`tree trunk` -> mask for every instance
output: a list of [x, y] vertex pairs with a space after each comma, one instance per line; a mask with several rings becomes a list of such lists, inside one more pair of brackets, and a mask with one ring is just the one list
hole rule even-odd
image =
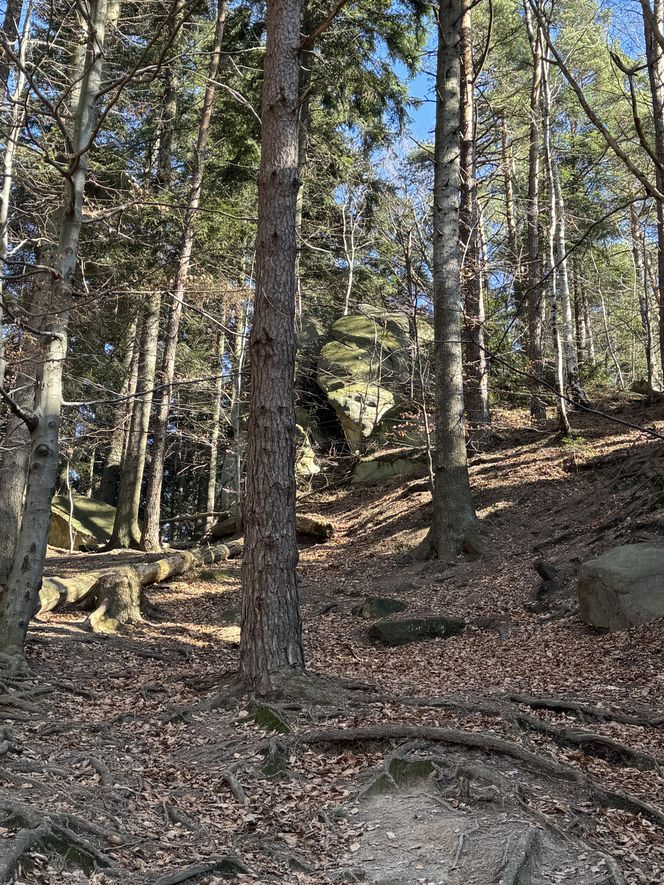
[[296, 581], [297, 551], [295, 517], [295, 424], [293, 385], [295, 365], [296, 221], [298, 150], [299, 52], [302, 0], [268, 0], [267, 30], [262, 111], [262, 145], [259, 186], [255, 308], [250, 343], [252, 380], [249, 417], [245, 511], [245, 549], [242, 572], [242, 633], [240, 653], [241, 678], [246, 685], [259, 692], [269, 692], [278, 673], [305, 668]]
[[59, 434], [63, 367], [67, 352], [67, 337], [71, 299], [77, 263], [78, 244], [82, 221], [83, 200], [88, 168], [88, 155], [96, 118], [96, 101], [101, 82], [104, 40], [109, 6], [106, 0], [93, 0], [89, 8], [86, 62], [72, 129], [72, 156], [65, 184], [60, 223], [59, 239], [51, 267], [48, 311], [43, 316], [43, 363], [36, 399], [34, 416], [30, 423], [31, 449], [22, 521], [18, 536], [11, 569], [0, 599], [0, 652], [21, 660], [27, 627], [36, 605], [43, 572], [51, 512], [51, 501], [58, 472]]
[[147, 550], [157, 550], [161, 548], [160, 527], [162, 486], [168, 421], [176, 363], [177, 347], [184, 300], [189, 279], [196, 224], [196, 217], [201, 199], [207, 146], [221, 52], [227, 9], [227, 0], [218, 0], [214, 40], [201, 112], [190, 188], [185, 212], [183, 233], [176, 267], [162, 367], [159, 378], [159, 404], [153, 430], [153, 444], [146, 500], [145, 517], [140, 545]]
[[515, 211], [513, 178], [514, 172], [506, 118], [504, 112], [501, 116], [501, 157], [505, 198], [505, 206], [507, 229], [507, 242], [513, 280], [512, 289], [512, 302], [510, 314], [508, 320], [510, 327], [513, 331], [510, 337], [513, 347], [521, 349], [521, 340], [523, 333], [523, 325], [520, 318], [523, 311], [524, 301], [523, 285], [524, 279], [524, 272]]
[[157, 355], [161, 294], [156, 290], [148, 295], [144, 310], [138, 369], [137, 396], [134, 400], [126, 449], [123, 461], [114, 526], [110, 546], [127, 548], [140, 546], [139, 512], [154, 384]]
[[[21, 19], [24, 13], [24, 0], [5, 0], [5, 12], [1, 30], [8, 43], [13, 43], [18, 37]], [[10, 64], [3, 52], [0, 56], [0, 87], [2, 91], [3, 100], [4, 99], [8, 89], [10, 69]]]
[[137, 336], [138, 317], [134, 316], [128, 326], [124, 338], [124, 351], [122, 359], [123, 381], [119, 396], [122, 400], [117, 403], [114, 412], [114, 421], [109, 449], [102, 475], [98, 499], [112, 506], [117, 506], [119, 485], [125, 448], [125, 444], [131, 418], [133, 403], [132, 397], [136, 389], [136, 375], [140, 348]]
[[[644, 32], [647, 63], [652, 103], [655, 138], [655, 154], [657, 161], [655, 173], [657, 188], [660, 193], [664, 192], [664, 51], [649, 23], [648, 16], [644, 14]], [[660, 312], [659, 337], [659, 345], [661, 362], [664, 370], [664, 205], [661, 200], [657, 200], [658, 283]], [[664, 0], [653, 0], [652, 12], [660, 30], [664, 25]], [[649, 4], [649, 0], [641, 0], [643, 5]]]
[[525, 4], [526, 17], [531, 43], [533, 68], [531, 81], [527, 213], [527, 272], [528, 294], [528, 351], [531, 376], [531, 396], [530, 409], [533, 420], [539, 424], [546, 419], [546, 410], [539, 381], [543, 372], [543, 360], [542, 337], [544, 319], [543, 314], [539, 228], [539, 217], [541, 126], [540, 108], [542, 81], [542, 32], [539, 24], [533, 29], [527, 0]]
[[[8, 270], [6, 263], [9, 253], [9, 208], [13, 181], [14, 163], [25, 115], [25, 108], [22, 101], [26, 84], [25, 67], [28, 51], [31, 20], [31, 8], [23, 9], [23, 3], [7, 2], [4, 29], [7, 39], [15, 40], [18, 35], [18, 20], [16, 16], [21, 16], [25, 11], [25, 19], [18, 53], [19, 61], [14, 88], [9, 98], [10, 104], [8, 128], [4, 150], [2, 169], [2, 183], [0, 187], [0, 386], [4, 386], [6, 367], [4, 337], [2, 333], [3, 311], [4, 277]], [[8, 83], [9, 68], [3, 61], [0, 67], [0, 79], [6, 91]]]
[[479, 215], [476, 172], [475, 141], [476, 120], [475, 115], [471, 2], [465, 0], [461, 31], [461, 74], [460, 89], [461, 99], [460, 122], [460, 188], [459, 232], [462, 257], [462, 289], [465, 311], [464, 347], [465, 351], [465, 401], [471, 438], [477, 447], [482, 448], [490, 425], [488, 367], [486, 352], [484, 304], [479, 243]]
[[460, 53], [462, 0], [444, 0], [439, 7], [436, 88], [435, 164], [433, 214], [433, 281], [436, 399], [436, 438], [434, 506], [433, 524], [422, 548], [423, 554], [446, 558], [455, 557], [464, 547], [478, 549], [478, 526], [470, 492], [464, 422], [463, 369], [461, 337], [463, 311], [459, 238], [459, 161]]
[[548, 229], [547, 234], [548, 282], [550, 295], [552, 338], [556, 370], [557, 404], [559, 430], [569, 436], [571, 429], [569, 423], [565, 398], [566, 384], [566, 368], [560, 331], [560, 320], [559, 316], [560, 300], [559, 282], [561, 277], [559, 263], [560, 257], [557, 250], [560, 220], [558, 214], [558, 204], [554, 182], [555, 174], [551, 133], [551, 102], [547, 68], [543, 65], [542, 82], [543, 133], [544, 157], [548, 188]]
[[184, 551], [153, 559], [149, 561], [118, 565], [102, 569], [94, 569], [69, 577], [48, 577], [44, 578], [37, 606], [39, 614], [44, 614], [55, 610], [64, 605], [77, 604], [84, 600], [99, 579], [105, 576], [123, 574], [131, 569], [142, 587], [171, 579], [204, 564], [211, 564], [240, 556], [243, 546], [241, 542], [232, 542], [189, 551]]
[[630, 227], [632, 243], [632, 251], [635, 279], [635, 292], [644, 333], [643, 344], [645, 353], [648, 388], [653, 390], [656, 382], [652, 330], [649, 305], [649, 283], [646, 265], [643, 253], [645, 248], [634, 204], [630, 205]]
[[[216, 376], [214, 398], [212, 414], [212, 425], [210, 437], [210, 450], [208, 464], [208, 470], [206, 504], [206, 510], [211, 513], [215, 510], [217, 494], [217, 474], [218, 476], [220, 426], [222, 410], [222, 399], [224, 391], [224, 357], [226, 345], [226, 334], [224, 329], [220, 329], [217, 334], [217, 341], [215, 365]], [[214, 523], [214, 517], [207, 517], [206, 522], [206, 530], [210, 529]], [[225, 325], [226, 312], [225, 308], [223, 309], [221, 321]]]

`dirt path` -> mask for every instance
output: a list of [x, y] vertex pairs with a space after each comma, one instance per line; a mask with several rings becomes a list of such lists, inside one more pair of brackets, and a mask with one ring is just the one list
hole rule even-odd
[[[92, 637], [77, 630], [78, 614], [50, 616], [31, 630], [28, 656], [39, 678], [33, 703], [9, 724], [13, 741], [0, 768], [2, 821], [8, 847], [18, 828], [33, 827], [22, 802], [51, 827], [73, 829], [121, 872], [119, 881], [148, 885], [169, 871], [231, 856], [243, 861], [237, 881], [322, 883], [360, 872], [370, 881], [488, 883], [523, 847], [518, 840], [537, 830], [526, 881], [592, 884], [617, 882], [602, 855], [614, 855], [630, 885], [664, 882], [664, 828], [644, 814], [598, 805], [586, 782], [572, 782], [495, 752], [414, 741], [438, 760], [434, 779], [400, 794], [357, 801], [357, 792], [375, 777], [394, 748], [413, 741], [380, 740], [308, 745], [294, 736], [322, 728], [411, 725], [489, 734], [588, 776], [608, 791], [626, 792], [644, 807], [662, 808], [663, 782], [660, 770], [640, 770], [597, 747], [564, 745], [512, 715], [520, 712], [559, 729], [591, 730], [656, 757], [664, 757], [663, 729], [532, 710], [503, 699], [508, 693], [562, 697], [638, 714], [664, 711], [664, 626], [661, 622], [610, 636], [596, 636], [577, 620], [572, 585], [578, 562], [617, 542], [658, 538], [658, 510], [648, 502], [660, 479], [659, 467], [645, 486], [630, 478], [628, 461], [636, 455], [661, 466], [660, 445], [592, 419], [576, 418], [586, 441], [570, 451], [550, 438], [507, 427], [501, 449], [475, 459], [471, 472], [487, 534], [487, 555], [481, 561], [421, 565], [407, 559], [431, 516], [427, 492], [412, 491], [413, 483], [320, 494], [315, 506], [339, 527], [334, 541], [302, 551], [301, 588], [307, 656], [311, 670], [376, 683], [381, 695], [342, 694], [336, 704], [282, 704], [291, 733], [271, 735], [237, 706], [205, 709], [223, 677], [237, 667], [239, 565], [232, 563], [199, 580], [151, 589], [151, 598], [169, 612], [169, 620], [117, 640]], [[408, 602], [408, 614], [435, 612], [463, 616], [470, 625], [461, 636], [393, 649], [378, 648], [368, 640], [367, 623], [351, 611], [366, 594], [387, 594]], [[21, 871], [17, 881], [27, 883], [118, 882], [109, 872], [58, 869], [39, 845], [32, 852], [32, 870]], [[459, 777], [461, 762], [502, 774], [512, 783], [482, 799], [486, 776]], [[539, 579], [531, 563], [542, 556], [558, 568], [558, 590], [538, 600]], [[77, 568], [80, 556], [48, 562], [50, 573]], [[180, 881], [219, 883], [225, 873], [212, 870]], [[628, 419], [663, 423], [663, 414], [630, 410]], [[614, 460], [591, 471], [583, 465], [608, 456]], [[494, 710], [477, 701], [480, 695], [504, 705]], [[461, 832], [467, 831], [458, 864], [453, 868]], [[396, 696], [429, 699], [423, 704], [402, 703]]]

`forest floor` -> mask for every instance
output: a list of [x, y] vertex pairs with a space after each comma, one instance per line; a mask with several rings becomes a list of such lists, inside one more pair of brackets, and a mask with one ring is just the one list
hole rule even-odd
[[[573, 588], [579, 563], [618, 543], [661, 540], [664, 509], [664, 445], [658, 440], [598, 417], [574, 414], [571, 421], [583, 440], [563, 445], [555, 433], [530, 431], [524, 413], [497, 414], [502, 439], [495, 450], [472, 458], [472, 481], [486, 536], [486, 553], [477, 561], [420, 564], [409, 557], [431, 519], [431, 498], [418, 476], [376, 487], [343, 487], [307, 497], [306, 509], [331, 519], [337, 529], [332, 541], [301, 550], [300, 584], [307, 662], [311, 671], [349, 679], [328, 697], [281, 701], [269, 709], [215, 699], [225, 676], [238, 668], [239, 563], [231, 562], [149, 590], [149, 598], [167, 612], [167, 619], [114, 639], [82, 632], [80, 612], [51, 614], [32, 626], [27, 649], [35, 680], [20, 711], [7, 705], [12, 740], [0, 763], [0, 872], [21, 838], [41, 827], [43, 835], [19, 854], [17, 883], [219, 883], [235, 875], [235, 882], [351, 882], [540, 885], [559, 882], [571, 885], [653, 885], [664, 882], [664, 720], [664, 659], [664, 621], [609, 635], [593, 632], [578, 619]], [[469, 627], [459, 636], [386, 649], [369, 641], [368, 623], [352, 611], [368, 595], [392, 596], [408, 604], [406, 616], [436, 613], [464, 617]], [[609, 407], [617, 418], [664, 432], [664, 408], [627, 402]], [[47, 567], [52, 575], [90, 568], [93, 556], [51, 556]], [[556, 568], [556, 587], [542, 595], [534, 563], [539, 557]], [[564, 701], [563, 710], [538, 709], [537, 699]]]

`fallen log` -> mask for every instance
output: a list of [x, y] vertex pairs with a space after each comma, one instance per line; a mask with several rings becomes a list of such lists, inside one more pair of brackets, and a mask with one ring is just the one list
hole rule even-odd
[[95, 604], [96, 614], [90, 618], [90, 626], [95, 629], [95, 621], [102, 622], [109, 619], [122, 622], [122, 612], [127, 609], [131, 610], [125, 623], [131, 623], [136, 616], [136, 606], [140, 604], [140, 591], [143, 587], [184, 574], [198, 567], [236, 558], [242, 553], [242, 541], [236, 541], [229, 544], [220, 544], [212, 547], [174, 553], [157, 560], [120, 565], [89, 571], [70, 577], [45, 577], [39, 597], [39, 614], [50, 612], [63, 605], [82, 603], [88, 601]]
[[[298, 534], [323, 542], [328, 540], [334, 535], [334, 527], [331, 523], [312, 515], [296, 514], [296, 529]], [[219, 522], [212, 526], [207, 536], [210, 541], [232, 536], [238, 533], [237, 523], [235, 517], [230, 517]]]

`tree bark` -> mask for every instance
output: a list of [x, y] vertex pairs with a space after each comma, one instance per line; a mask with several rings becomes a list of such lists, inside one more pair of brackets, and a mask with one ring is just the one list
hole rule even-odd
[[560, 329], [560, 273], [558, 248], [559, 228], [558, 204], [555, 185], [555, 175], [551, 129], [551, 100], [547, 68], [543, 65], [542, 82], [543, 133], [544, 157], [548, 188], [548, 227], [547, 236], [549, 301], [551, 306], [552, 341], [554, 350], [556, 375], [558, 423], [561, 432], [569, 436], [571, 430], [568, 418], [565, 396], [567, 378]]
[[468, 471], [464, 419], [463, 364], [461, 338], [463, 310], [459, 237], [459, 167], [460, 55], [462, 0], [444, 0], [439, 7], [436, 88], [436, 119], [434, 157], [433, 244], [433, 293], [434, 309], [436, 404], [436, 439], [434, 505], [433, 523], [422, 548], [424, 555], [442, 558], [454, 557], [465, 547], [479, 551], [478, 525], [472, 501]]
[[134, 399], [126, 449], [123, 461], [114, 526], [110, 547], [139, 547], [141, 536], [139, 522], [139, 513], [150, 417], [153, 395], [157, 355], [161, 293], [156, 290], [148, 295], [145, 306], [138, 367], [137, 397]]
[[[657, 161], [655, 173], [657, 189], [660, 194], [664, 191], [664, 50], [650, 25], [649, 16], [644, 13], [644, 32], [647, 64], [651, 94], [655, 137], [654, 141], [655, 153]], [[659, 198], [656, 202], [657, 212], [658, 282], [660, 314], [659, 333], [659, 345], [661, 362], [664, 369], [664, 203]], [[649, 0], [641, 0], [642, 5], [650, 8], [660, 31], [664, 25], [664, 0], [654, 0], [652, 9]]]
[[249, 416], [245, 510], [245, 549], [242, 572], [242, 635], [240, 653], [241, 678], [247, 687], [262, 693], [271, 691], [276, 676], [284, 671], [305, 669], [296, 581], [297, 551], [295, 517], [295, 423], [293, 384], [295, 366], [296, 230], [296, 209], [298, 185], [299, 42], [303, 0], [268, 0], [267, 31], [262, 109], [262, 143], [259, 186], [255, 308], [250, 342], [251, 364], [251, 391]]
[[486, 353], [485, 328], [485, 315], [479, 242], [479, 215], [476, 173], [474, 75], [472, 36], [472, 6], [470, 0], [465, 0], [461, 29], [460, 132], [460, 195], [459, 232], [462, 257], [462, 282], [465, 313], [464, 345], [465, 355], [465, 401], [471, 437], [477, 447], [482, 448], [490, 424], [488, 363]]
[[120, 393], [121, 400], [114, 409], [114, 421], [109, 449], [102, 475], [98, 499], [112, 506], [117, 506], [119, 485], [122, 469], [126, 438], [131, 420], [133, 401], [132, 397], [136, 389], [136, 378], [134, 369], [138, 368], [139, 344], [137, 337], [138, 318], [135, 314], [127, 328], [124, 337], [124, 351], [122, 359], [123, 382]]
[[159, 378], [159, 404], [153, 428], [153, 445], [146, 499], [145, 517], [140, 545], [147, 550], [158, 550], [161, 546], [160, 529], [161, 499], [168, 419], [170, 409], [180, 327], [184, 299], [189, 279], [196, 226], [196, 216], [201, 200], [208, 139], [211, 120], [227, 10], [227, 0], [218, 0], [213, 50], [211, 54], [198, 131], [191, 182], [184, 219], [184, 225], [175, 274], [162, 367]]
[[[210, 451], [208, 465], [207, 491], [206, 498], [206, 510], [211, 513], [215, 510], [217, 495], [217, 479], [218, 475], [220, 426], [222, 410], [222, 399], [224, 392], [224, 357], [226, 346], [226, 334], [225, 329], [220, 329], [217, 334], [217, 342], [215, 358], [215, 370], [218, 376], [215, 383], [214, 399], [212, 414], [212, 424], [210, 436]], [[206, 530], [211, 529], [215, 518], [211, 516], [206, 519]], [[222, 324], [225, 324], [226, 311], [224, 307], [222, 314]]]
[[532, 379], [530, 409], [533, 420], [538, 424], [546, 419], [546, 411], [541, 385], [538, 380], [542, 375], [544, 363], [542, 342], [543, 328], [543, 309], [539, 229], [541, 125], [540, 105], [541, 101], [543, 36], [539, 21], [533, 30], [528, 1], [524, 0], [527, 25], [531, 42], [533, 71], [531, 80], [527, 212], [527, 272], [528, 294], [528, 354]]
[[86, 62], [72, 128], [72, 156], [65, 182], [58, 243], [51, 266], [48, 312], [43, 317], [43, 364], [36, 398], [34, 418], [31, 424], [31, 450], [22, 520], [9, 576], [0, 596], [0, 652], [21, 659], [27, 627], [35, 607], [43, 573], [51, 511], [51, 501], [57, 477], [63, 365], [67, 352], [67, 335], [82, 219], [83, 198], [87, 177], [90, 145], [96, 119], [96, 102], [101, 82], [104, 43], [109, 4], [106, 0], [93, 0], [89, 8]]

